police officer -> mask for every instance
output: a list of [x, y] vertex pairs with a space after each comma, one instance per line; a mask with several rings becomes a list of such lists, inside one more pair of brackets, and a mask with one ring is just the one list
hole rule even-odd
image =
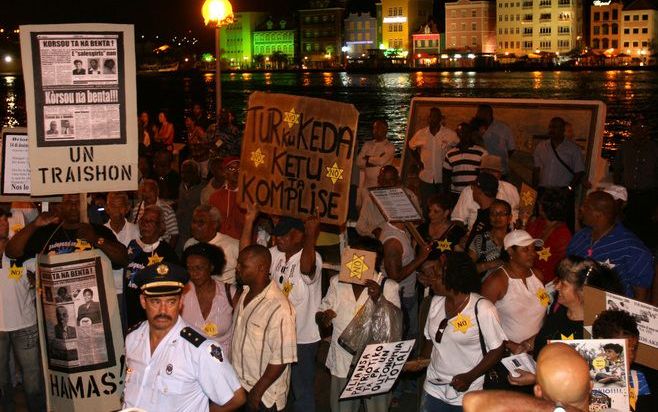
[[209, 411], [210, 401], [221, 406], [223, 410], [235, 410], [245, 403], [246, 396], [234, 371], [220, 346], [187, 325], [179, 315], [182, 306], [181, 293], [189, 277], [184, 269], [174, 264], [163, 263], [149, 266], [136, 275], [135, 282], [141, 291], [140, 302], [146, 313], [147, 320], [129, 330], [126, 340], [126, 379], [124, 397], [124, 408], [135, 407], [150, 411]]

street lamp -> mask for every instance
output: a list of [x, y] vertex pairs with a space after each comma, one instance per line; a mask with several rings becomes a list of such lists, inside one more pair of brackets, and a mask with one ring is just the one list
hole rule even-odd
[[219, 127], [221, 111], [221, 76], [220, 37], [220, 28], [224, 25], [230, 24], [234, 21], [234, 17], [232, 7], [228, 0], [206, 0], [203, 5], [201, 11], [206, 26], [214, 26], [216, 34], [215, 45], [215, 54], [216, 60], [215, 64], [216, 102], [216, 127]]

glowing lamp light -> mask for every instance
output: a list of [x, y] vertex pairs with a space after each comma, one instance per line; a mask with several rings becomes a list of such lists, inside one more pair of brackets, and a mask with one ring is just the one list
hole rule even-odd
[[455, 59], [459, 59], [463, 57], [462, 56], [461, 54], [455, 54], [454, 57]]
[[227, 0], [206, 0], [202, 7], [202, 17], [203, 15], [205, 25], [213, 24], [219, 26], [232, 23], [234, 19], [233, 11], [231, 3]]
[[475, 54], [471, 53], [466, 56], [470, 59], [475, 59], [476, 55], [475, 57]]
[[201, 57], [201, 59], [205, 62], [209, 62], [207, 63], [214, 61], [214, 56], [210, 53], [204, 53]]
[[343, 46], [341, 49], [341, 51], [345, 53], [349, 51], [349, 47], [347, 46]]
[[13, 59], [10, 55], [6, 55], [3, 60], [7, 63], [11, 63], [13, 60]]

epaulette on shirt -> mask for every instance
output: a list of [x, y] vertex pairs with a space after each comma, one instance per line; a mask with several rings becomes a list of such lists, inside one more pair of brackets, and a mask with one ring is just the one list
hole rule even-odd
[[196, 347], [198, 348], [206, 339], [202, 334], [190, 327], [186, 327], [181, 330], [180, 334], [184, 339], [188, 341]]
[[139, 322], [138, 322], [132, 326], [128, 328], [127, 333], [126, 331], [126, 336], [137, 329], [141, 326], [143, 322], [141, 321]]

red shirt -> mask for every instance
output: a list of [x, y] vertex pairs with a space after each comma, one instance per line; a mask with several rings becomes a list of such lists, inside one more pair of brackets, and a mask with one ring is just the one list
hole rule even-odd
[[237, 203], [237, 190], [231, 190], [226, 188], [226, 186], [213, 192], [209, 199], [209, 204], [217, 208], [221, 212], [222, 219], [219, 232], [239, 240], [241, 236], [244, 224], [245, 216], [246, 212], [241, 209]]
[[544, 247], [538, 251], [538, 258], [534, 266], [540, 270], [543, 274], [545, 284], [553, 280], [556, 276], [556, 266], [566, 255], [567, 247], [572, 237], [572, 235], [566, 224], [561, 222], [556, 224], [552, 229], [547, 229], [548, 221], [540, 217], [538, 217], [527, 224], [526, 230], [533, 238], [544, 239]]

